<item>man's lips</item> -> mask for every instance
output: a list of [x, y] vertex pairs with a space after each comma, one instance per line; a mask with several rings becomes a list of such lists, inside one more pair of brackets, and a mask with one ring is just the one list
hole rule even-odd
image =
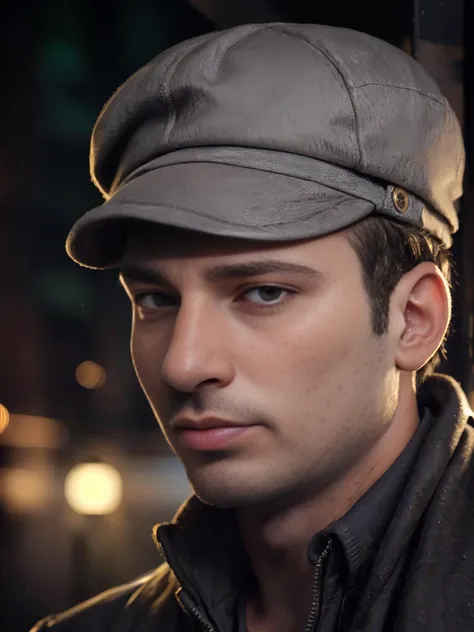
[[180, 418], [174, 421], [171, 425], [173, 429], [176, 433], [180, 442], [183, 446], [194, 450], [209, 451], [225, 449], [231, 443], [236, 440], [256, 426], [255, 424], [244, 424], [214, 417], [207, 417], [205, 418]]
[[232, 421], [216, 417], [203, 417], [199, 418], [181, 417], [170, 423], [171, 427], [176, 430], [190, 429], [193, 430], [204, 430], [220, 428], [239, 428], [246, 427], [250, 425], [245, 423]]

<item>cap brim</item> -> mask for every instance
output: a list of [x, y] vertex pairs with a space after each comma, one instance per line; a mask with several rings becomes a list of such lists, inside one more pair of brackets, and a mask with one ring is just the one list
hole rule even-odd
[[374, 204], [309, 180], [251, 168], [225, 164], [200, 162], [167, 165], [142, 174], [120, 188], [109, 201], [85, 214], [73, 227], [67, 239], [66, 248], [70, 257], [83, 266], [99, 269], [114, 267], [120, 264], [131, 219], [227, 237], [269, 242], [284, 242], [326, 235], [350, 225], [373, 212]]

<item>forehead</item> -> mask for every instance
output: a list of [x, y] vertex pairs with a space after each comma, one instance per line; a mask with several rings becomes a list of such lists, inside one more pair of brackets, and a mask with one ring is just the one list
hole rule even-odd
[[219, 258], [243, 258], [247, 255], [252, 255], [252, 258], [289, 255], [294, 256], [309, 256], [315, 264], [319, 258], [320, 263], [338, 260], [355, 254], [350, 246], [346, 236], [343, 232], [313, 239], [288, 242], [267, 242], [224, 237], [150, 223], [138, 222], [130, 226], [127, 237], [122, 264], [132, 261], [148, 261], [164, 262], [168, 260], [199, 260]]

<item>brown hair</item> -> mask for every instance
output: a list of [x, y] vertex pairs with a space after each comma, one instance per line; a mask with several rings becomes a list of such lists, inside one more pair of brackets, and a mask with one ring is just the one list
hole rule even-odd
[[[349, 241], [359, 258], [362, 268], [364, 284], [370, 300], [373, 331], [378, 335], [386, 334], [388, 327], [390, 297], [401, 277], [419, 264], [426, 261], [434, 263], [440, 270], [451, 288], [452, 265], [450, 252], [444, 245], [426, 231], [407, 225], [403, 225], [379, 216], [369, 216], [350, 227], [347, 231]], [[417, 372], [416, 379], [418, 386], [433, 372], [442, 360], [446, 358], [446, 336], [436, 354]]]

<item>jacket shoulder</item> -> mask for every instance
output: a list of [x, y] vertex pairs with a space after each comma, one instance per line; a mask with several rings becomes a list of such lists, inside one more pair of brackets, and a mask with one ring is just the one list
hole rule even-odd
[[128, 583], [110, 589], [59, 614], [47, 616], [36, 624], [30, 632], [76, 632], [108, 632], [127, 610], [131, 610], [137, 602], [141, 602], [141, 607], [146, 608], [140, 597], [145, 593], [147, 602], [151, 598], [158, 599], [166, 593], [169, 593], [175, 580], [167, 564], [163, 564], [156, 569], [145, 574]]

